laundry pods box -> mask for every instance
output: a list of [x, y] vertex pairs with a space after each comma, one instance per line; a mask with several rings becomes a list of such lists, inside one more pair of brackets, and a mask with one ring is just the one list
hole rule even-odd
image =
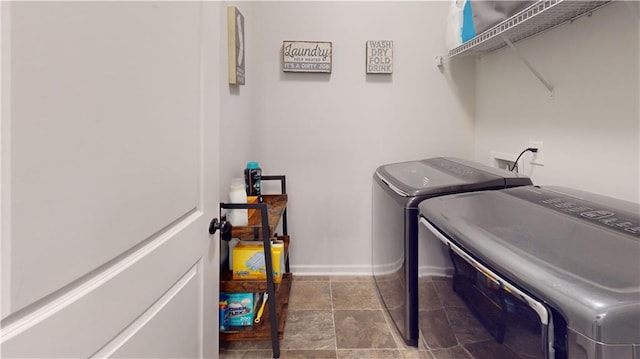
[[[266, 263], [262, 241], [241, 241], [234, 247], [232, 256], [233, 268], [233, 279], [236, 280], [248, 279], [253, 280], [262, 279], [266, 279]], [[274, 241], [271, 246], [272, 250], [273, 275], [275, 283], [280, 283], [282, 276], [282, 272], [284, 269], [284, 243], [281, 241]]]

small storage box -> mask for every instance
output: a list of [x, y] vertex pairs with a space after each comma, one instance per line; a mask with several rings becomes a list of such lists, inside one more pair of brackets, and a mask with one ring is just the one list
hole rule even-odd
[[[233, 258], [233, 280], [249, 279], [251, 280], [262, 279], [266, 279], [266, 263], [262, 241], [241, 241], [234, 247], [232, 256]], [[284, 267], [284, 243], [281, 241], [274, 241], [271, 246], [272, 248], [273, 274], [275, 283], [280, 283]]]
[[233, 326], [253, 326], [254, 300], [254, 293], [223, 293], [226, 297], [228, 303], [225, 314], [228, 319], [228, 325]]

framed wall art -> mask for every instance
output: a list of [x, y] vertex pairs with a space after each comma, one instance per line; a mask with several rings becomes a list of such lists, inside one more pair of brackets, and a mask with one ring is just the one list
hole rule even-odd
[[285, 72], [304, 72], [331, 73], [332, 63], [332, 42], [298, 41], [283, 41], [283, 64], [282, 70]]
[[366, 45], [366, 73], [371, 74], [393, 74], [393, 41], [385, 40], [367, 40]]
[[245, 85], [245, 41], [244, 37], [245, 29], [245, 22], [244, 17], [234, 5], [227, 8], [228, 26], [228, 58], [229, 84], [240, 85]]

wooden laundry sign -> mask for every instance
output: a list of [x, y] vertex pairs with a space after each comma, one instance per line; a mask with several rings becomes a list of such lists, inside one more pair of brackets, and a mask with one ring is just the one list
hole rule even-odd
[[372, 73], [389, 74], [393, 73], [393, 41], [372, 40], [368, 40], [366, 44], [366, 73]]
[[245, 85], [245, 45], [244, 36], [245, 22], [244, 17], [234, 5], [227, 8], [228, 34], [228, 72], [229, 84], [238, 85]]
[[332, 42], [291, 41], [283, 41], [283, 71], [288, 72], [310, 72], [331, 73], [332, 57]]

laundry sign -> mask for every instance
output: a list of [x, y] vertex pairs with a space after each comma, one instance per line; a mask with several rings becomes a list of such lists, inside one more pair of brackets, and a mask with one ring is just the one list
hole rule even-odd
[[245, 22], [244, 17], [235, 6], [230, 6], [227, 13], [228, 19], [228, 62], [229, 84], [238, 85], [245, 85], [245, 47], [244, 34]]
[[283, 66], [282, 70], [286, 72], [310, 72], [331, 73], [332, 59], [332, 42], [295, 41], [283, 41]]
[[393, 41], [385, 40], [367, 40], [366, 45], [366, 73], [372, 73], [389, 74], [393, 73]]

